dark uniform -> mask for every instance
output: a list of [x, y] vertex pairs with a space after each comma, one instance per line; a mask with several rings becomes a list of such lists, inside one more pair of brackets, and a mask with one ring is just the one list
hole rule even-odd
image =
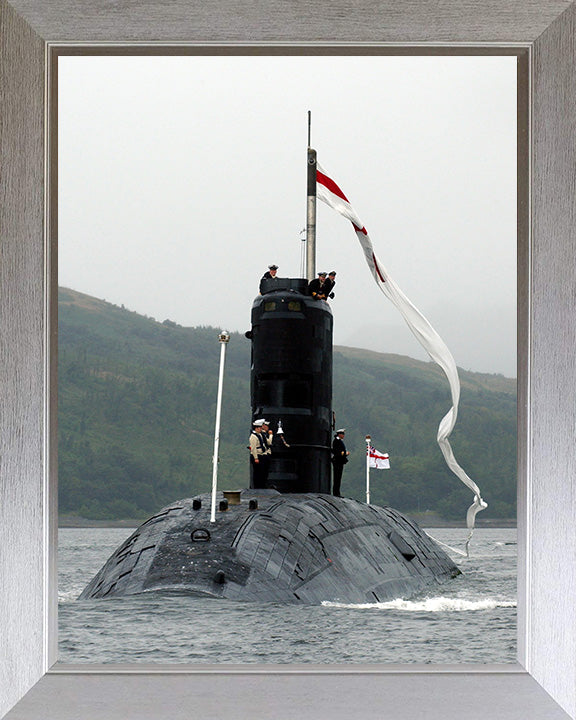
[[269, 469], [270, 455], [271, 452], [268, 443], [267, 438], [262, 432], [258, 433], [252, 430], [249, 443], [250, 455], [250, 460], [253, 470], [253, 484], [255, 488], [265, 488], [267, 481]]
[[264, 452], [260, 459], [260, 464], [262, 465], [261, 472], [261, 478], [264, 483], [263, 487], [266, 485], [269, 473], [272, 450], [273, 435], [267, 430], [263, 429], [261, 433], [262, 443], [264, 448]]
[[[259, 290], [260, 294], [263, 294], [263, 285], [264, 281], [273, 279], [278, 280], [277, 276], [271, 274], [270, 270], [275, 269], [277, 271], [278, 267], [274, 265], [269, 267], [269, 269], [262, 277], [260, 281]], [[268, 290], [269, 293], [272, 290]]]
[[319, 277], [311, 281], [308, 286], [308, 291], [311, 296], [317, 299], [326, 299], [327, 294], [326, 291], [326, 283], [325, 276], [323, 276], [322, 279]]
[[344, 466], [348, 461], [347, 453], [345, 445], [342, 439], [336, 434], [332, 444], [333, 483], [333, 496], [341, 497], [340, 493], [341, 481]]
[[335, 279], [334, 279], [329, 276], [328, 276], [325, 281], [323, 288], [324, 294], [328, 297], [330, 296], [336, 283]]

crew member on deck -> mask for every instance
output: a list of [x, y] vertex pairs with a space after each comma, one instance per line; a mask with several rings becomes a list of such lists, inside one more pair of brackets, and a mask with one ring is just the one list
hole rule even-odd
[[263, 294], [263, 281], [268, 280], [275, 279], [277, 274], [278, 266], [274, 264], [269, 266], [269, 271], [265, 272], [261, 279], [259, 289], [260, 294]]
[[253, 429], [249, 439], [250, 461], [253, 468], [253, 483], [255, 488], [264, 488], [267, 478], [268, 463], [263, 459], [268, 450], [268, 445], [262, 433], [263, 420], [258, 420], [253, 423]]
[[348, 457], [349, 453], [346, 449], [345, 445], [343, 441], [345, 434], [345, 429], [343, 428], [336, 431], [332, 446], [333, 481], [333, 495], [337, 497], [341, 497], [340, 491], [341, 481], [344, 466], [348, 461]]
[[264, 419], [262, 423], [262, 433], [261, 433], [267, 447], [267, 451], [265, 454], [269, 459], [271, 455], [271, 451], [273, 439], [273, 431], [269, 427], [269, 421]]
[[265, 487], [267, 483], [270, 466], [271, 455], [272, 453], [271, 446], [272, 448], [273, 433], [269, 427], [270, 422], [265, 419], [260, 419], [261, 427], [262, 428], [261, 435], [263, 441], [264, 451], [260, 458], [261, 470], [261, 482], [263, 482], [262, 487]]
[[319, 272], [318, 277], [310, 282], [308, 286], [308, 291], [311, 296], [316, 299], [326, 299], [326, 293], [325, 288], [327, 272]]
[[332, 292], [334, 287], [336, 283], [335, 279], [336, 275], [336, 271], [331, 271], [328, 275], [324, 285], [325, 293], [326, 297], [334, 298], [334, 293]]

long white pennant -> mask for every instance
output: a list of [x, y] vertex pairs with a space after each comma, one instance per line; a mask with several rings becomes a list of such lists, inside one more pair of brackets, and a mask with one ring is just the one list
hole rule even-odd
[[317, 197], [349, 220], [352, 224], [364, 253], [367, 263], [378, 286], [400, 312], [409, 328], [434, 362], [442, 368], [448, 380], [451, 392], [452, 406], [439, 423], [437, 441], [448, 466], [456, 475], [474, 494], [474, 500], [467, 512], [467, 526], [470, 531], [466, 544], [466, 556], [474, 528], [476, 514], [487, 507], [481, 496], [480, 489], [457, 462], [448, 439], [456, 423], [460, 394], [460, 382], [454, 358], [445, 343], [428, 321], [399, 288], [375, 254], [370, 238], [363, 224], [338, 185], [317, 165]]

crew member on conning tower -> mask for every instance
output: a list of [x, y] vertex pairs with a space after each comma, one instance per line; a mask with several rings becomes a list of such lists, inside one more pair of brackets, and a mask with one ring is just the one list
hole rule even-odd
[[[276, 279], [277, 274], [278, 266], [274, 264], [269, 266], [269, 271], [265, 272], [261, 279], [259, 289], [260, 294], [263, 294], [264, 281], [268, 280], [272, 280]], [[267, 291], [269, 292], [271, 291], [270, 286]]]
[[325, 272], [319, 272], [318, 277], [310, 282], [308, 286], [308, 291], [311, 296], [316, 299], [326, 299], [326, 290], [325, 285], [327, 273]]
[[334, 287], [336, 283], [335, 279], [336, 275], [336, 271], [331, 271], [328, 275], [324, 286], [326, 297], [334, 298], [334, 293], [332, 292]]

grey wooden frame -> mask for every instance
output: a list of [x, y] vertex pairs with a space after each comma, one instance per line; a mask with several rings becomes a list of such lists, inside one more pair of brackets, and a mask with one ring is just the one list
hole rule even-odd
[[[0, 715], [15, 720], [38, 718], [223, 718], [298, 717], [307, 718], [390, 718], [395, 720], [477, 718], [552, 720], [576, 716], [576, 625], [573, 601], [576, 596], [576, 506], [574, 442], [576, 405], [571, 397], [576, 378], [574, 309], [576, 220], [576, 9], [574, 3], [556, 0], [454, 0], [450, 3], [427, 0], [387, 1], [321, 0], [310, 4], [276, 3], [273, 15], [257, 0], [206, 1], [110, 0], [0, 0]], [[55, 378], [56, 324], [52, 267], [55, 263], [56, 216], [49, 211], [56, 170], [50, 159], [47, 69], [51, 46], [64, 43], [264, 43], [278, 48], [295, 44], [348, 46], [352, 36], [369, 51], [371, 45], [394, 44], [400, 47], [515, 48], [526, 58], [530, 73], [530, 126], [524, 140], [530, 151], [530, 172], [519, 205], [520, 236], [530, 239], [520, 246], [519, 315], [524, 341], [519, 346], [519, 494], [520, 554], [519, 661], [517, 666], [253, 667], [69, 667], [56, 665], [55, 522]]]

